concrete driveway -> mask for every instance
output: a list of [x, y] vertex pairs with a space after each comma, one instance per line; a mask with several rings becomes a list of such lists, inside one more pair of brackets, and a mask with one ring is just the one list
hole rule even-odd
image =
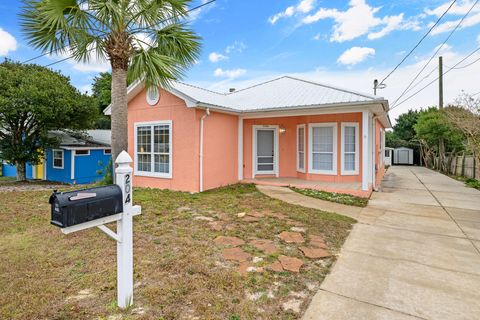
[[422, 167], [391, 167], [383, 179], [381, 192], [374, 193], [368, 206], [356, 217], [359, 222], [352, 230], [332, 271], [325, 279], [303, 318], [306, 319], [435, 319], [480, 319], [480, 191], [465, 187], [463, 183]]

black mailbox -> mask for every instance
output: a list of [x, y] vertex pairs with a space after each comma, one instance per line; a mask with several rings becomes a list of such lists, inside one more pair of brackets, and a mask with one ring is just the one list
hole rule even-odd
[[62, 228], [68, 227], [86, 222], [123, 212], [123, 199], [122, 192], [119, 186], [115, 185], [108, 186], [98, 187], [68, 192], [54, 192], [49, 199], [51, 206], [51, 224], [55, 225]]

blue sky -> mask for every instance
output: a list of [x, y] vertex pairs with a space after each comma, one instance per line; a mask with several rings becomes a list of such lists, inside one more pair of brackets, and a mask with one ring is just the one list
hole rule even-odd
[[[184, 81], [219, 91], [226, 91], [230, 87], [239, 88], [287, 74], [349, 89], [371, 93], [373, 78], [382, 79], [404, 56], [445, 10], [451, 1], [445, 0], [424, 0], [384, 1], [362, 0], [341, 1], [295, 0], [276, 1], [270, 0], [217, 0], [216, 2], [195, 12], [191, 20], [192, 27], [203, 39], [202, 54], [197, 64], [188, 71]], [[441, 22], [415, 52], [386, 82], [387, 88], [378, 93], [387, 98], [392, 104], [434, 51], [473, 4], [473, 0], [459, 0]], [[29, 48], [21, 32], [17, 15], [21, 5], [20, 1], [1, 1], [0, 8], [2, 15], [0, 19], [0, 56], [23, 61], [40, 53]], [[480, 3], [471, 12], [446, 45], [440, 51], [447, 67], [452, 66], [480, 45]], [[445, 76], [445, 101], [452, 102], [462, 89], [472, 93], [480, 91], [478, 80], [480, 69], [480, 62], [463, 69], [453, 70]], [[88, 90], [94, 76], [100, 71], [108, 70], [108, 63], [96, 62], [89, 65], [70, 61], [57, 64], [52, 67], [71, 77], [73, 84], [82, 90]], [[391, 114], [393, 118], [411, 108], [423, 107], [437, 104], [437, 85], [433, 84], [421, 93], [395, 108]], [[60, 57], [45, 57], [34, 61], [42, 66], [55, 61]], [[415, 90], [435, 79], [437, 72], [433, 71]], [[427, 75], [437, 65], [435, 58], [418, 80]], [[466, 65], [480, 57], [479, 52], [458, 66]], [[197, 0], [191, 3], [191, 7], [207, 1]]]

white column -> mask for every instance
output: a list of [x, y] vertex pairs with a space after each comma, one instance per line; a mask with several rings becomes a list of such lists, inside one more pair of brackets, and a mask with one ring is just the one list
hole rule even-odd
[[117, 221], [117, 233], [120, 241], [117, 241], [117, 303], [120, 308], [126, 308], [133, 304], [133, 228], [132, 217], [133, 213], [132, 206], [132, 187], [131, 180], [133, 171], [131, 166], [132, 160], [127, 151], [122, 151], [117, 158], [115, 162], [118, 166], [115, 171], [116, 175], [116, 183], [121, 189], [123, 193], [123, 211], [121, 219]]
[[369, 111], [362, 111], [362, 190], [368, 191], [369, 187], [369, 179], [370, 175], [369, 164], [369, 134], [370, 130], [369, 123]]
[[238, 179], [239, 181], [243, 180], [243, 120], [239, 115], [238, 122], [238, 143], [237, 141], [238, 147]]

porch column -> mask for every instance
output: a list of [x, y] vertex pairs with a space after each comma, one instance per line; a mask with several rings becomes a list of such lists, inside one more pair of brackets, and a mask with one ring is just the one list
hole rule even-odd
[[369, 120], [369, 111], [362, 111], [362, 190], [368, 191], [369, 187], [370, 174], [369, 157], [369, 135], [370, 131]]
[[239, 116], [238, 119], [238, 141], [237, 145], [238, 149], [237, 155], [238, 153], [238, 179], [239, 181], [243, 180], [243, 118]]

